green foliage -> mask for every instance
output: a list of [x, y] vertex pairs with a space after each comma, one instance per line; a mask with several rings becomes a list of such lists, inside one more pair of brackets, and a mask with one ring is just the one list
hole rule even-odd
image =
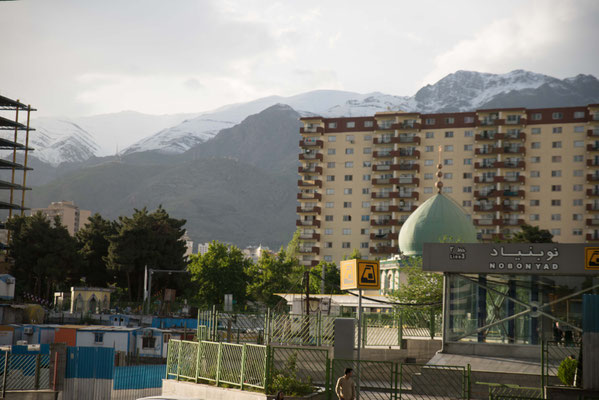
[[359, 250], [360, 249], [354, 248], [351, 254], [349, 255], [344, 256], [344, 260], [361, 259], [362, 259], [362, 256]]
[[578, 362], [575, 358], [567, 357], [560, 364], [558, 370], [557, 375], [560, 380], [564, 385], [573, 386], [574, 384], [575, 373], [576, 373]]
[[282, 299], [281, 297], [274, 295], [274, 293], [283, 293], [288, 291], [290, 286], [290, 279], [295, 263], [293, 260], [288, 259], [285, 251], [282, 248], [278, 255], [276, 256], [264, 251], [256, 264], [249, 264], [247, 271], [248, 281], [247, 292], [248, 298], [266, 305], [270, 307], [274, 307], [278, 305]]
[[51, 300], [53, 291], [60, 290], [66, 290], [69, 286], [78, 283], [81, 260], [77, 252], [75, 239], [71, 237], [66, 227], [62, 225], [58, 216], [51, 221], [41, 213], [37, 213], [29, 217], [23, 216], [16, 216], [7, 221], [6, 227], [11, 233], [11, 246], [9, 254], [14, 260], [14, 266], [10, 272], [16, 278], [18, 290], [32, 293], [39, 297]]
[[341, 294], [344, 292], [339, 289], [340, 281], [340, 272], [336, 265], [337, 264], [321, 261], [318, 265], [310, 270], [310, 289], [311, 293], [320, 293], [322, 288], [322, 269], [325, 268], [324, 275], [324, 294]]
[[297, 376], [297, 352], [293, 352], [286, 361], [283, 370], [276, 370], [274, 372], [271, 384], [271, 393], [275, 394], [280, 391], [284, 392], [286, 396], [304, 396], [313, 393], [315, 389], [309, 376], [306, 380], [303, 380]]
[[287, 261], [292, 261], [298, 263], [299, 257], [298, 259], [299, 254], [300, 244], [300, 237], [301, 233], [299, 227], [294, 233], [285, 250], [286, 258]]
[[541, 229], [537, 226], [533, 226], [525, 224], [521, 226], [521, 231], [517, 232], [507, 239], [507, 242], [514, 243], [553, 243], [553, 236], [549, 231], [545, 229]]
[[108, 271], [105, 259], [108, 255], [108, 251], [110, 243], [108, 238], [117, 234], [117, 225], [113, 222], [102, 218], [100, 214], [97, 213], [89, 218], [89, 222], [75, 234], [78, 244], [78, 249], [83, 261], [81, 273], [84, 278], [87, 285], [95, 287], [106, 287], [107, 284], [114, 281], [113, 275]]
[[443, 296], [443, 274], [429, 273], [422, 271], [422, 257], [411, 257], [402, 260], [401, 272], [406, 274], [407, 282], [401, 284], [399, 289], [392, 293], [391, 295], [400, 302], [405, 303], [441, 303]]
[[136, 210], [131, 217], [119, 217], [116, 234], [109, 236], [108, 254], [105, 259], [109, 270], [125, 277], [130, 299], [140, 301], [142, 298], [145, 267], [156, 269], [179, 270], [184, 269], [187, 263], [185, 256], [186, 248], [185, 242], [181, 239], [184, 234], [183, 227], [186, 221], [171, 218], [161, 206], [151, 214], [146, 208]]
[[222, 305], [224, 302], [224, 294], [232, 294], [235, 301], [239, 304], [245, 304], [248, 279], [246, 273], [249, 269], [251, 261], [245, 258], [242, 252], [236, 247], [213, 241], [210, 245], [208, 251], [203, 255], [192, 255], [188, 269], [191, 274], [191, 280], [195, 287], [196, 291], [195, 300], [202, 306]]

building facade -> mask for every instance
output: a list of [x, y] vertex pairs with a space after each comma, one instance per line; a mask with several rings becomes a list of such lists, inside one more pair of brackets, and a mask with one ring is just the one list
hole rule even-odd
[[32, 209], [30, 213], [34, 214], [38, 212], [42, 213], [52, 220], [56, 216], [60, 216], [62, 224], [66, 226], [70, 234], [73, 235], [86, 225], [85, 224], [91, 216], [91, 211], [87, 210], [82, 210], [72, 201], [62, 201], [58, 202], [53, 202], [46, 208], [42, 208]]
[[521, 224], [526, 223], [550, 230], [556, 241], [569, 243], [584, 242], [599, 242], [599, 103], [586, 106], [542, 109], [511, 108], [458, 113], [430, 114], [391, 112], [378, 113], [371, 117], [339, 118], [306, 117], [301, 119], [300, 139], [297, 221], [301, 234], [302, 264], [313, 267], [321, 260], [338, 262], [358, 247], [363, 256], [384, 259], [398, 251], [398, 233], [403, 223], [417, 206], [436, 193], [434, 186], [438, 163], [442, 160], [444, 191], [462, 206], [477, 228], [481, 240], [499, 239], [518, 230]]

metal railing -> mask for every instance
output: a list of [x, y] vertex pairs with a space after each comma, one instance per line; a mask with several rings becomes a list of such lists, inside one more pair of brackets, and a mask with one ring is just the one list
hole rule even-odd
[[15, 354], [8, 352], [0, 352], [0, 389], [4, 392], [7, 390], [31, 390], [50, 389], [50, 358], [49, 354]]

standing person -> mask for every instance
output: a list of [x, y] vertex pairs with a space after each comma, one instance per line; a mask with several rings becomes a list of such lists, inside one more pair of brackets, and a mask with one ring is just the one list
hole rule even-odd
[[344, 376], [340, 377], [337, 382], [335, 389], [335, 392], [340, 400], [355, 400], [356, 396], [356, 391], [355, 384], [352, 378], [353, 370], [350, 368], [346, 368]]
[[276, 396], [275, 399], [276, 400], [284, 400], [284, 393], [283, 391], [279, 391]]

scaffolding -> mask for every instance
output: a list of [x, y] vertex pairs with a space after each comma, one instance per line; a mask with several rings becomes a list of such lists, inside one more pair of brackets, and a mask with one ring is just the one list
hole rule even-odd
[[[11, 218], [15, 212], [20, 212], [20, 216], [24, 215], [24, 211], [29, 209], [25, 207], [25, 192], [32, 189], [27, 186], [27, 172], [31, 170], [28, 166], [28, 153], [34, 149], [29, 147], [29, 133], [35, 130], [30, 125], [30, 118], [31, 112], [37, 110], [28, 105], [24, 104], [17, 100], [13, 100], [0, 95], [0, 145], [0, 150], [4, 151], [8, 151], [8, 157], [4, 157], [0, 158], [0, 190], [8, 192], [8, 199], [1, 195], [0, 202], [0, 210], [8, 210], [8, 218]], [[19, 122], [20, 115], [26, 114], [26, 122]], [[22, 161], [16, 157], [18, 152], [23, 152], [23, 157]], [[22, 179], [18, 182], [17, 171], [22, 172]], [[19, 191], [22, 194], [19, 202], [17, 198]], [[14, 118], [6, 117], [14, 112]], [[5, 135], [4, 131], [11, 132], [12, 134]], [[7, 175], [10, 171], [10, 181]]]

